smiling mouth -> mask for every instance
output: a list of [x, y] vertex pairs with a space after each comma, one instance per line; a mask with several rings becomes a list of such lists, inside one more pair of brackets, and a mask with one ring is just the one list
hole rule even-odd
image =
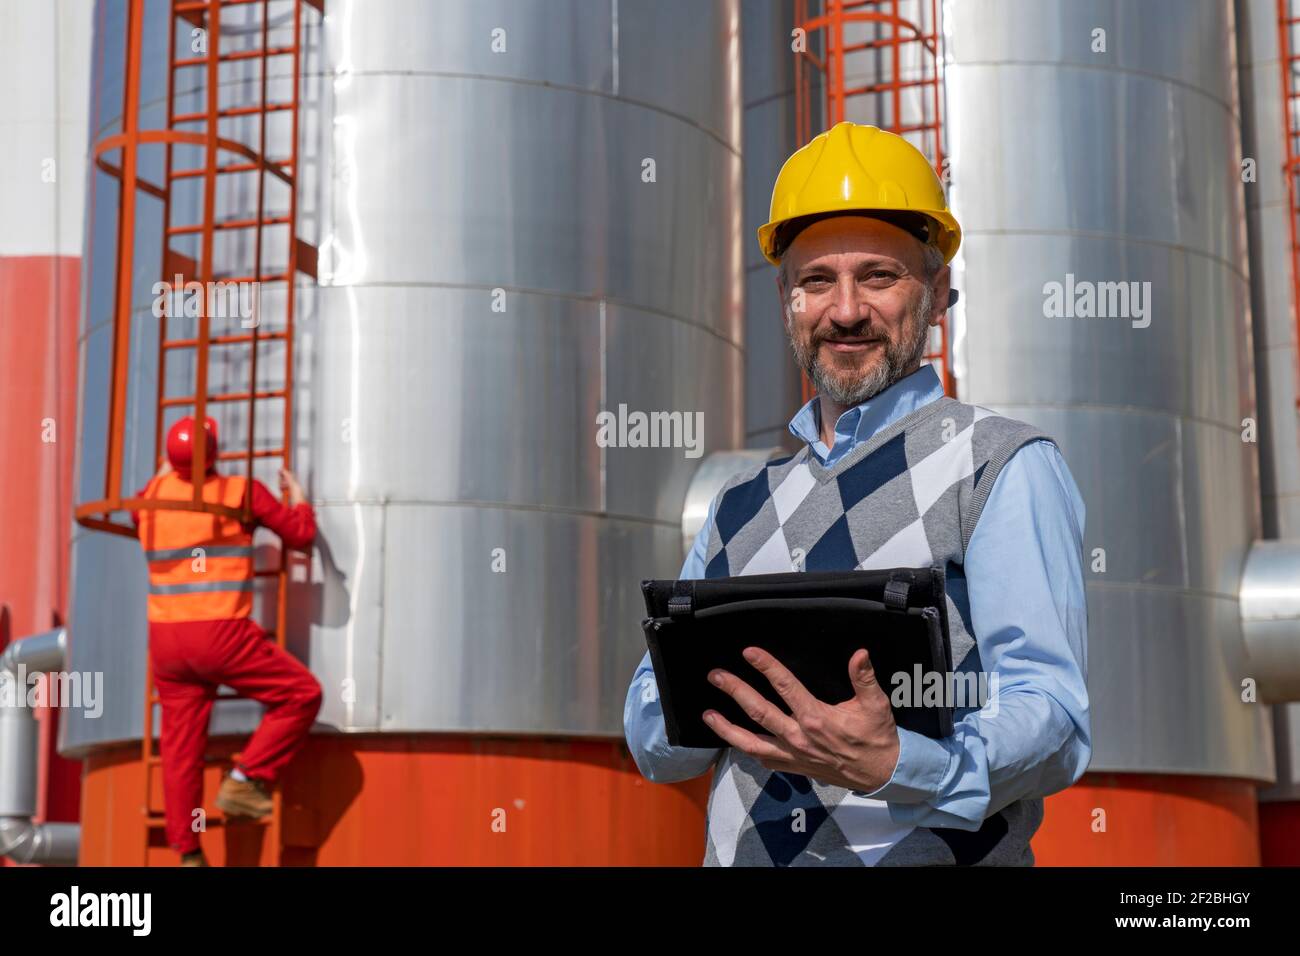
[[823, 344], [829, 347], [832, 351], [849, 353], [863, 351], [873, 346], [882, 345], [883, 341], [879, 339], [829, 340], [823, 340]]

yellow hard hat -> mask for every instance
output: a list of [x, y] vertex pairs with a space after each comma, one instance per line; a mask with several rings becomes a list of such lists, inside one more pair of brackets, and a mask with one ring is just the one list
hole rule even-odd
[[914, 234], [937, 247], [948, 262], [960, 247], [961, 228], [949, 210], [940, 180], [924, 155], [904, 138], [879, 128], [844, 121], [822, 133], [791, 155], [780, 170], [771, 196], [770, 220], [756, 232], [765, 258], [777, 266], [784, 249], [777, 246], [783, 224], [805, 217], [830, 214], [885, 213], [881, 217], [903, 226], [909, 216], [928, 227]]

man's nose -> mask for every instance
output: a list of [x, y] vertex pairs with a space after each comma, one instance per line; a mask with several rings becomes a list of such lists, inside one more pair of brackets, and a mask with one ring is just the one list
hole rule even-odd
[[840, 326], [856, 326], [869, 316], [869, 311], [865, 306], [860, 296], [856, 281], [852, 275], [840, 276], [836, 286], [835, 294], [829, 314], [831, 321]]

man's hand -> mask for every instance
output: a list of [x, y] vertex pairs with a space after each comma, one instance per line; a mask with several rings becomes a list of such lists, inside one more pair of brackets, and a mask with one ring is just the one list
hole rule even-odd
[[823, 783], [869, 793], [886, 784], [892, 776], [899, 755], [899, 739], [888, 698], [878, 684], [866, 649], [859, 649], [847, 665], [856, 696], [834, 706], [816, 699], [785, 666], [764, 650], [750, 646], [742, 654], [764, 676], [792, 710], [789, 717], [741, 679], [719, 668], [709, 673], [710, 680], [736, 700], [750, 718], [775, 736], [757, 735], [734, 725], [715, 710], [704, 711], [704, 720], [726, 743], [756, 759], [770, 770], [803, 775]]
[[294, 507], [306, 501], [302, 487], [292, 472], [288, 469], [281, 467], [279, 471], [279, 476], [281, 493], [288, 495], [290, 507]]

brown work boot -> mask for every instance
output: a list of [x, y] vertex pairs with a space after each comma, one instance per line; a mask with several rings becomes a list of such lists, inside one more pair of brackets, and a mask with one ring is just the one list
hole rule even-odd
[[208, 867], [209, 865], [202, 850], [198, 850], [191, 852], [182, 854], [180, 865], [184, 867]]
[[223, 779], [215, 802], [217, 807], [228, 817], [233, 817], [257, 819], [265, 816], [271, 812], [273, 806], [271, 797], [264, 782], [252, 779], [241, 781], [235, 779], [227, 773]]

